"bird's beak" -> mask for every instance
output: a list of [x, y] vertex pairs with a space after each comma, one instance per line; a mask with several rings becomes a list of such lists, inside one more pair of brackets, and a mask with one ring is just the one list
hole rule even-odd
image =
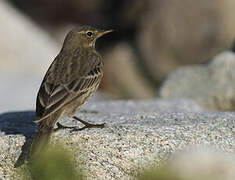
[[109, 30], [105, 31], [99, 31], [97, 35], [97, 38], [102, 36], [106, 34], [114, 31], [115, 30]]

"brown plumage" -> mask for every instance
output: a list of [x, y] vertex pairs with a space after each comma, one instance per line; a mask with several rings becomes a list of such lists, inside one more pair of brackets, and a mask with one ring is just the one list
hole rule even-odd
[[[36, 108], [36, 118], [35, 123], [37, 123], [39, 127], [38, 132], [34, 138], [31, 148], [30, 154], [32, 155], [36, 152], [40, 152], [42, 148], [46, 145], [49, 139], [55, 125], [57, 123], [58, 127], [57, 129], [65, 128], [69, 128], [62, 125], [57, 122], [59, 117], [62, 116], [72, 116], [88, 99], [97, 89], [103, 75], [103, 64], [102, 59], [98, 52], [95, 49], [95, 45], [96, 39], [105, 34], [112, 31], [102, 31], [89, 26], [82, 26], [74, 29], [69, 32], [66, 37], [61, 50], [49, 68], [40, 87], [37, 97]], [[81, 122], [86, 126], [78, 130], [91, 127], [103, 127], [105, 124], [89, 124], [76, 117], [73, 118]]]

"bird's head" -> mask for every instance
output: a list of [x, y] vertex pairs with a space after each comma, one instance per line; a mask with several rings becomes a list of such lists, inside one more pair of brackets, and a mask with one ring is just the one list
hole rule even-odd
[[89, 26], [80, 26], [82, 27], [75, 28], [70, 31], [67, 35], [64, 42], [63, 48], [71, 48], [73, 49], [79, 47], [89, 47], [93, 48], [95, 47], [95, 43], [98, 38], [104, 35], [113, 31], [114, 30], [108, 30], [106, 31], [97, 29], [93, 27]]

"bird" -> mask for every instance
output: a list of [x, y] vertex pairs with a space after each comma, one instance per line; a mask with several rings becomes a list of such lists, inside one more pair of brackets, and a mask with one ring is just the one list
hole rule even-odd
[[[72, 29], [66, 36], [63, 45], [59, 53], [54, 60], [47, 71], [42, 82], [37, 95], [36, 104], [36, 118], [34, 122], [38, 125], [38, 131], [34, 137], [31, 146], [29, 157], [40, 152], [48, 143], [52, 133], [60, 129], [71, 128], [75, 131], [82, 130], [88, 128], [103, 128], [106, 123], [98, 124], [92, 124], [84, 121], [74, 115], [74, 113], [80, 109], [94, 93], [97, 89], [101, 81], [103, 74], [103, 61], [101, 55], [95, 50], [95, 44], [97, 39], [102, 36], [113, 31], [114, 30], [102, 30], [89, 26], [82, 26]], [[85, 126], [81, 128], [75, 127], [67, 127], [58, 122], [58, 119], [62, 116], [69, 116], [82, 123]], [[53, 127], [57, 124], [57, 128]]]

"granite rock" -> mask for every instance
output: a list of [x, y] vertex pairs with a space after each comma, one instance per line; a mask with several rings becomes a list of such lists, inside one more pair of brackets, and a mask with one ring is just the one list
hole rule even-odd
[[[201, 107], [193, 101], [184, 99], [152, 99], [154, 100], [136, 101], [104, 101], [88, 103], [81, 112], [77, 114], [82, 120], [98, 123], [105, 122], [106, 126], [102, 129], [92, 129], [76, 132], [71, 132], [68, 130], [62, 130], [54, 134], [51, 140], [52, 144], [56, 142], [63, 142], [66, 148], [73, 151], [76, 164], [82, 163], [84, 173], [88, 179], [129, 179], [136, 176], [138, 172], [152, 165], [160, 165], [170, 158], [172, 154], [193, 145], [206, 145], [213, 149], [230, 155], [235, 153], [235, 114], [227, 112], [217, 112], [209, 111]], [[14, 166], [21, 152], [22, 147], [25, 142], [30, 141], [31, 137], [36, 131], [36, 127], [32, 122], [34, 116], [34, 112], [11, 112], [0, 114], [0, 175], [6, 179], [19, 179], [19, 171], [21, 167], [14, 169]], [[70, 118], [66, 117], [60, 119], [61, 123], [69, 126], [78, 125], [78, 123]]]

